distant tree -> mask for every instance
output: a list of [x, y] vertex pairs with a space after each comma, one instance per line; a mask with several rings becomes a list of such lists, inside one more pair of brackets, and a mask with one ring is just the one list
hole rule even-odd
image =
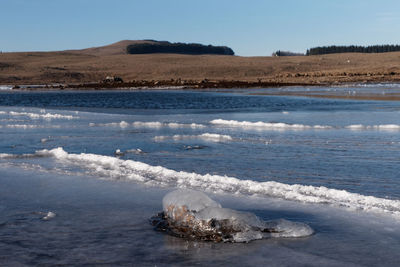
[[272, 56], [304, 56], [304, 54], [303, 53], [299, 53], [288, 51], [283, 51], [279, 50], [277, 51], [273, 53], [272, 52]]
[[127, 47], [127, 54], [140, 54], [163, 53], [188, 54], [195, 55], [205, 54], [228, 55], [235, 55], [232, 49], [228, 47], [224, 46], [219, 46], [205, 45], [194, 43], [172, 43], [165, 41], [154, 41], [151, 43], [141, 43], [129, 45]]
[[307, 50], [306, 55], [320, 55], [324, 54], [341, 53], [382, 53], [400, 51], [400, 45], [385, 45], [363, 46], [353, 46], [355, 45], [347, 46], [338, 46], [332, 45], [334, 46], [327, 46], [317, 47], [311, 48]]

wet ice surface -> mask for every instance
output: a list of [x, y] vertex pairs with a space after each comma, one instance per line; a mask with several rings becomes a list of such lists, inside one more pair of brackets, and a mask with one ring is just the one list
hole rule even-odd
[[[306, 238], [282, 239], [278, 238], [258, 240], [247, 244], [216, 243], [191, 241], [154, 231], [147, 219], [162, 209], [161, 201], [164, 195], [172, 189], [165, 188], [145, 187], [138, 184], [100, 180], [85, 176], [56, 175], [52, 172], [38, 172], [32, 180], [32, 170], [10, 169], [2, 168], [0, 172], [2, 179], [1, 195], [0, 248], [0, 261], [2, 265], [25, 264], [31, 265], [50, 264], [83, 265], [87, 264], [134, 265], [213, 265], [238, 265], [269, 264], [273, 266], [291, 266], [295, 265], [326, 266], [395, 266], [400, 245], [399, 223], [383, 216], [352, 212], [321, 206], [297, 204], [276, 199], [223, 195], [211, 195], [224, 206], [247, 212], [251, 212], [264, 220], [284, 218], [309, 224], [315, 231], [314, 235]], [[50, 220], [42, 220], [42, 213], [53, 211], [58, 215]]]
[[[177, 92], [31, 93], [1, 93], [0, 99], [0, 152], [0, 265], [25, 264], [99, 264], [126, 265], [134, 263], [145, 265], [227, 265], [267, 264], [276, 266], [301, 264], [318, 266], [369, 265], [394, 266], [400, 249], [399, 222], [400, 185], [398, 174], [400, 152], [400, 105], [396, 102], [323, 100], [289, 97], [247, 96], [234, 94]], [[282, 219], [309, 224], [316, 232], [310, 237], [295, 239], [264, 239], [245, 244], [221, 244], [185, 240], [154, 231], [147, 219], [162, 210], [162, 197], [176, 187], [186, 187], [204, 191], [225, 208], [252, 213], [265, 221]]]

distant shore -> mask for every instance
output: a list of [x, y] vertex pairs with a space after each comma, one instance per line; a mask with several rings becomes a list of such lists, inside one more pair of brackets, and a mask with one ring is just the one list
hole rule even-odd
[[[288, 83], [283, 83], [235, 81], [179, 81], [171, 80], [167, 81], [164, 80], [160, 81], [138, 81], [111, 83], [100, 82], [96, 83], [70, 84], [29, 85], [9, 87], [10, 91], [32, 91], [36, 92], [47, 91], [91, 91], [130, 90], [218, 90], [229, 89], [229, 93], [238, 90], [253, 95], [290, 96], [343, 99], [354, 100], [400, 101], [400, 83], [389, 83], [385, 82], [381, 83], [346, 83], [336, 84]], [[365, 90], [364, 86], [370, 88]]]
[[143, 80], [139, 81], [121, 82], [100, 82], [68, 84], [54, 84], [32, 85], [17, 85], [13, 86], [12, 90], [108, 90], [139, 89], [214, 89], [253, 88], [271, 88], [293, 86], [316, 86], [317, 84], [308, 83], [272, 82], [267, 82], [259, 81], [255, 82], [247, 81], [237, 81], [233, 80], [229, 81], [225, 80], [217, 81], [201, 80], [203, 81], [185, 80], [175, 80], [171, 80], [149, 81]]
[[[141, 54], [131, 55], [126, 53], [126, 47], [137, 41], [122, 41], [111, 45], [78, 50], [47, 52], [26, 52], [0, 53], [0, 85], [10, 85], [19, 90], [92, 90], [174, 88], [187, 89], [228, 88], [272, 88], [290, 86], [338, 86], [350, 84], [388, 83], [400, 83], [400, 52], [381, 53], [377, 54], [347, 53], [309, 56], [259, 57], [250, 57], [215, 55], [150, 54]], [[120, 78], [114, 82], [104, 82], [108, 76]]]

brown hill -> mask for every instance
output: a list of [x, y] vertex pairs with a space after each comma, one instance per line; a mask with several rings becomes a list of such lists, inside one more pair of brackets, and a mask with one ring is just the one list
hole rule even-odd
[[144, 40], [123, 40], [109, 45], [98, 47], [94, 47], [85, 49], [77, 50], [69, 50], [69, 52], [86, 54], [98, 56], [102, 56], [119, 55], [127, 54], [126, 49], [128, 45], [137, 44], [141, 44], [146, 43], [150, 44], [155, 43], [154, 41]]
[[350, 82], [383, 81], [400, 81], [400, 52], [377, 54], [367, 54], [351, 53], [314, 56], [272, 57], [251, 57], [208, 55], [152, 54], [140, 55], [130, 55], [125, 52], [126, 46], [133, 43], [150, 41], [132, 41], [126, 40], [106, 46], [84, 49], [53, 52], [34, 52], [0, 53], [0, 84], [33, 84], [97, 82], [104, 79], [108, 75], [114, 75], [122, 77], [125, 81], [134, 80], [167, 80], [171, 79], [194, 80], [222, 80], [261, 81], [300, 83], [327, 83]]

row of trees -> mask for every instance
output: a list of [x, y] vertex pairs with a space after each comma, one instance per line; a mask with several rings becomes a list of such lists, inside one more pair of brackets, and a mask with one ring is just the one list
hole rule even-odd
[[129, 45], [127, 47], [127, 54], [140, 54], [163, 53], [188, 54], [193, 55], [209, 54], [224, 55], [234, 55], [234, 51], [230, 48], [225, 46], [219, 46], [205, 45], [194, 43], [172, 43], [165, 41], [158, 42], [154, 41], [151, 43], [141, 43]]
[[273, 53], [272, 52], [272, 56], [304, 56], [304, 53], [298, 53], [289, 51], [285, 51], [279, 50], [277, 51]]
[[380, 53], [391, 52], [400, 51], [400, 45], [384, 45], [362, 46], [356, 46], [353, 45], [349, 46], [327, 46], [317, 47], [311, 48], [307, 50], [306, 55], [320, 55], [324, 54], [341, 53]]

